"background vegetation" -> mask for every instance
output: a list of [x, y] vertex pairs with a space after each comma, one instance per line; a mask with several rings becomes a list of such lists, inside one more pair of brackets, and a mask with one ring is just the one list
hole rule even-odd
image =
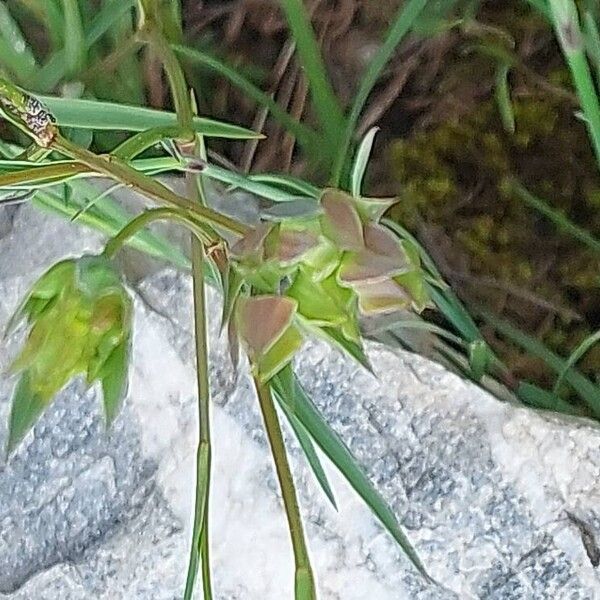
[[[96, 155], [111, 151], [142, 173], [201, 170], [203, 178], [251, 191], [270, 202], [316, 200], [325, 185], [349, 191], [355, 198], [395, 196], [400, 202], [389, 206], [382, 222], [397, 234], [423, 268], [424, 278], [404, 283], [421, 313], [379, 318], [364, 324], [367, 335], [421, 352], [485, 386], [499, 396], [540, 408], [600, 418], [600, 388], [598, 384], [600, 304], [598, 273], [600, 246], [600, 104], [597, 97], [600, 72], [599, 7], [593, 0], [428, 1], [314, 0], [238, 0], [200, 3], [151, 0], [140, 3], [160, 28], [141, 28], [137, 0], [9, 0], [0, 5], [0, 71], [3, 76], [42, 98], [56, 117], [66, 139], [52, 148], [103, 174]], [[29, 199], [43, 207], [115, 235], [133, 217], [106, 193], [102, 194], [66, 166], [38, 148], [27, 149], [26, 137], [7, 124], [1, 124], [2, 152], [0, 183], [6, 205]], [[165, 240], [145, 230], [130, 239], [138, 249], [187, 268], [190, 260]], [[202, 142], [185, 161], [175, 128], [191, 128], [203, 139], [211, 138], [207, 155]], [[154, 198], [165, 194], [138, 176], [137, 186]], [[280, 379], [281, 395], [296, 390], [293, 381]], [[195, 95], [190, 101], [180, 62]], [[117, 185], [127, 184], [132, 172], [124, 171]], [[249, 129], [267, 136], [265, 143]], [[350, 460], [345, 467], [357, 477]]]

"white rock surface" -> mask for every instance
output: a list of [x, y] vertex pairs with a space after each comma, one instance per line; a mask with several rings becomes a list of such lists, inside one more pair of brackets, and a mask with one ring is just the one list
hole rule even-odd
[[[371, 344], [368, 351], [377, 372], [376, 379], [321, 343], [310, 343], [296, 362], [301, 380], [395, 510], [430, 571], [448, 590], [426, 586], [351, 489], [328, 467], [340, 509], [338, 514], [329, 505], [296, 451], [293, 460], [322, 600], [545, 599], [600, 599], [600, 575], [592, 563], [600, 560], [600, 431], [593, 422], [569, 420], [506, 405], [424, 359]], [[180, 599], [185, 576], [193, 499], [196, 417], [190, 311], [190, 283], [187, 277], [165, 269], [142, 280], [136, 293], [135, 339], [130, 395], [112, 431], [103, 431], [97, 390], [85, 391], [80, 381], [67, 386], [9, 463], [0, 466], [0, 598], [4, 600]], [[213, 318], [211, 341], [215, 457], [211, 515], [214, 586], [218, 600], [284, 600], [292, 597], [291, 554], [277, 487], [249, 379], [234, 376]], [[57, 258], [99, 249], [98, 237], [25, 207], [18, 212], [8, 233], [0, 239], [0, 326], [5, 323], [33, 279]], [[13, 380], [0, 377], [0, 443], [4, 439]], [[0, 341], [0, 370], [7, 366], [19, 340]], [[218, 297], [210, 293], [211, 313], [218, 314]]]

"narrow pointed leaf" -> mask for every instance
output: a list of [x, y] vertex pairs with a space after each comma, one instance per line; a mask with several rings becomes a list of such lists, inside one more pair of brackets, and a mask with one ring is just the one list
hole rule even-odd
[[245, 279], [240, 275], [236, 269], [230, 267], [226, 272], [225, 281], [223, 287], [223, 306], [221, 322], [221, 331], [227, 326], [231, 319], [235, 306], [237, 300], [241, 291]]
[[21, 442], [39, 418], [47, 405], [40, 395], [33, 392], [31, 388], [29, 372], [25, 371], [22, 375], [16, 387], [13, 397], [12, 405], [9, 423], [9, 429], [7, 447], [7, 453], [11, 454], [19, 443]]
[[101, 378], [103, 393], [103, 399], [104, 411], [107, 424], [110, 426], [118, 414], [127, 390], [128, 376], [129, 340], [125, 340], [116, 347], [104, 364], [101, 370]]
[[[291, 368], [287, 367], [273, 379], [272, 387], [278, 400], [282, 403], [286, 403], [322, 450], [336, 466], [400, 546], [414, 565], [427, 580], [431, 581], [430, 577], [412, 545], [400, 527], [393, 512], [371, 482], [340, 437], [330, 426], [297, 380]], [[286, 392], [289, 388], [294, 388], [293, 404], [287, 396]]]
[[[282, 401], [278, 403], [284, 413], [301, 447], [317, 481], [334, 508], [337, 512], [338, 509], [332, 489], [318, 455], [315, 449], [312, 441], [308, 433], [302, 424], [290, 409], [288, 405]], [[292, 395], [294, 390], [286, 390], [285, 392], [293, 403]]]
[[371, 153], [375, 137], [380, 128], [377, 127], [372, 127], [367, 133], [362, 140], [357, 152], [351, 175], [351, 193], [356, 198], [361, 196], [363, 180]]
[[[49, 108], [56, 118], [59, 125], [67, 127], [101, 130], [142, 131], [152, 128], [178, 125], [175, 113], [111, 102], [83, 99], [71, 99], [49, 96], [39, 96], [40, 100]], [[255, 139], [263, 136], [237, 125], [216, 121], [208, 118], [194, 117], [193, 127], [196, 132], [207, 137], [216, 137], [236, 139]]]
[[361, 342], [348, 339], [339, 329], [331, 327], [323, 327], [321, 330], [328, 341], [338, 347], [344, 352], [354, 359], [369, 372], [374, 373], [373, 368], [365, 352]]

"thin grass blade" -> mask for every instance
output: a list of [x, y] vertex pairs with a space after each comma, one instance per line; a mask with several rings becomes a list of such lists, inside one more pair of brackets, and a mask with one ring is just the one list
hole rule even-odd
[[[293, 431], [318, 482], [323, 491], [331, 503], [335, 510], [337, 510], [337, 506], [334, 495], [326, 474], [310, 437], [308, 433], [302, 424], [290, 409], [286, 403], [279, 402], [280, 407], [284, 413]], [[293, 390], [285, 390], [287, 398], [292, 398]]]
[[62, 4], [64, 17], [64, 29], [66, 33], [64, 46], [66, 66], [67, 70], [66, 75], [73, 78], [81, 71], [86, 61], [86, 47], [82, 19], [77, 0], [62, 0]]
[[427, 4], [429, 0], [409, 0], [402, 4], [388, 32], [384, 42], [371, 62], [362, 80], [348, 116], [337, 152], [331, 178], [334, 187], [339, 187], [346, 167], [346, 163], [353, 136], [360, 116], [367, 100], [380, 75], [399, 44], [411, 29]]
[[333, 89], [324, 64], [321, 53], [305, 4], [302, 0], [281, 0], [281, 5], [296, 44], [296, 50], [308, 81], [315, 112], [325, 133], [330, 150], [334, 150], [340, 137], [342, 131], [344, 120], [343, 112]]
[[[52, 96], [38, 96], [54, 115], [59, 125], [67, 127], [101, 130], [142, 131], [153, 128], [174, 126], [178, 124], [175, 113], [117, 103], [84, 99], [71, 99]], [[207, 137], [218, 137], [234, 139], [256, 139], [264, 136], [245, 128], [235, 125], [197, 116], [194, 120], [194, 128], [196, 132]]]
[[[416, 552], [400, 527], [392, 511], [370, 481], [337, 433], [331, 428], [300, 384], [291, 368], [288, 366], [272, 379], [272, 387], [278, 402], [287, 404], [289, 408], [302, 424], [320, 448], [339, 470], [396, 541], [419, 571], [428, 581], [432, 581]], [[287, 395], [290, 389], [294, 391], [292, 396]]]
[[531, 354], [544, 360], [548, 367], [560, 375], [564, 370], [564, 379], [578, 394], [591, 410], [597, 418], [600, 418], [600, 387], [596, 385], [578, 371], [572, 367], [565, 371], [566, 361], [562, 358], [545, 347], [541, 342], [522, 332], [509, 323], [486, 311], [481, 311], [482, 316], [489, 323], [501, 334]]
[[377, 127], [372, 127], [363, 139], [358, 149], [352, 171], [351, 178], [351, 193], [353, 197], [361, 197], [362, 184], [372, 150], [375, 137], [380, 128]]
[[274, 118], [280, 122], [289, 132], [293, 134], [301, 145], [307, 150], [318, 146], [318, 136], [313, 130], [294, 119], [274, 101], [272, 97], [265, 93], [253, 83], [238, 72], [218, 59], [204, 52], [184, 46], [174, 45], [173, 48], [175, 52], [192, 63], [205, 67], [227, 79], [258, 104], [269, 109]]
[[37, 70], [37, 63], [32, 51], [18, 24], [13, 18], [5, 2], [0, 4], [0, 62], [18, 81], [22, 85], [27, 86]]
[[561, 385], [565, 378], [568, 371], [596, 344], [600, 341], [600, 330], [591, 334], [584, 339], [571, 354], [559, 374], [552, 391], [556, 394], [559, 392]]

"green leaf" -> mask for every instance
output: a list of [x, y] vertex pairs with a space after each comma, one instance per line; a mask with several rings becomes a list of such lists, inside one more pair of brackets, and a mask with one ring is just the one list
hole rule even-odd
[[[335, 510], [338, 510], [334, 495], [321, 462], [315, 449], [312, 441], [308, 433], [302, 424], [289, 408], [288, 404], [279, 401], [280, 407], [284, 413], [291, 427], [294, 432], [317, 481], [325, 494], [331, 503]], [[291, 395], [293, 393], [293, 388], [285, 392], [293, 405], [293, 399]]]
[[236, 302], [239, 296], [244, 283], [244, 279], [235, 268], [229, 267], [226, 273], [225, 280], [223, 287], [223, 306], [221, 322], [221, 330], [223, 330], [229, 323], [233, 314]]
[[251, 179], [249, 180], [275, 186], [293, 196], [300, 194], [315, 199], [319, 198], [321, 194], [321, 190], [312, 184], [302, 179], [287, 174], [260, 173], [247, 176]]
[[[272, 379], [272, 388], [279, 403], [286, 404], [312, 437], [317, 444], [344, 476], [350, 484], [393, 537], [419, 571], [428, 581], [432, 580], [410, 542], [400, 527], [393, 512], [368, 478], [345, 444], [324, 418], [298, 381], [291, 368], [288, 366]], [[293, 390], [292, 394], [288, 395], [289, 390]]]
[[515, 133], [515, 117], [510, 94], [510, 88], [508, 78], [510, 68], [510, 64], [501, 64], [497, 69], [496, 74], [495, 93], [495, 97], [502, 120], [503, 125], [505, 130], [510, 133]]
[[511, 193], [516, 194], [517, 198], [541, 214], [553, 223], [561, 233], [569, 235], [583, 244], [584, 244], [596, 254], [600, 254], [600, 239], [599, 239], [578, 225], [558, 210], [552, 207], [549, 202], [534, 195], [518, 182], [514, 180], [508, 180], [503, 183], [503, 188], [506, 193]]
[[338, 347], [349, 356], [354, 359], [369, 372], [374, 373], [373, 368], [365, 352], [361, 342], [350, 339], [344, 335], [340, 329], [332, 327], [322, 327], [320, 329], [323, 333], [328, 341]]
[[557, 378], [552, 392], [556, 394], [558, 393], [567, 373], [591, 348], [600, 341], [600, 330], [591, 334], [584, 339], [571, 354], [565, 363]]
[[517, 397], [524, 403], [528, 405], [536, 408], [574, 415], [580, 414], [577, 408], [560, 398], [558, 395], [543, 389], [533, 384], [526, 382], [520, 382], [516, 392]]
[[227, 65], [218, 59], [204, 52], [187, 47], [175, 45], [173, 48], [175, 52], [194, 63], [204, 66], [230, 81], [234, 85], [240, 89], [246, 96], [252, 99], [260, 105], [268, 108], [274, 118], [280, 122], [289, 132], [293, 134], [307, 152], [319, 146], [319, 137], [313, 130], [294, 119], [269, 95], [260, 90], [255, 84], [241, 75], [239, 71]]
[[[101, 130], [142, 131], [153, 128], [177, 126], [177, 117], [175, 113], [111, 102], [83, 99], [71, 99], [52, 96], [38, 96], [54, 115], [59, 125], [65, 127]], [[257, 139], [263, 136], [240, 126], [195, 116], [193, 124], [196, 132], [207, 137], [215, 137], [235, 139]]]
[[24, 37], [18, 24], [13, 18], [5, 2], [0, 3], [0, 60], [2, 65], [6, 68], [10, 70], [12, 75], [17, 78], [20, 84], [27, 85], [37, 70], [37, 66], [35, 58], [28, 43]]
[[[34, 195], [33, 203], [47, 210], [71, 218], [88, 205], [85, 203], [93, 200], [93, 206], [78, 216], [77, 221], [101, 231], [109, 237], [113, 237], [134, 217], [108, 195], [96, 200], [99, 190], [85, 180], [72, 180], [67, 185], [72, 192], [68, 201], [64, 200], [63, 195], [53, 192], [39, 191]], [[179, 248], [165, 238], [149, 230], [142, 230], [127, 241], [128, 245], [153, 257], [167, 261], [181, 268], [188, 269], [190, 264], [188, 259]]]
[[[85, 50], [90, 50], [95, 43], [118, 21], [127, 13], [131, 11], [137, 0], [103, 0], [98, 10], [86, 31], [85, 38]], [[55, 88], [65, 76], [68, 65], [65, 48], [60, 48], [54, 52], [48, 61], [38, 72], [34, 83], [37, 90], [49, 91]], [[61, 29], [63, 22], [62, 15], [57, 11], [56, 19]], [[49, 28], [51, 34], [57, 34], [60, 29], [51, 24]], [[53, 4], [44, 0], [45, 4], [49, 7]]]
[[305, 4], [300, 0], [281, 0], [281, 6], [285, 14], [296, 44], [296, 49], [305, 74], [308, 80], [314, 108], [323, 130], [327, 135], [325, 151], [334, 151], [343, 130], [344, 119], [342, 109], [333, 89], [324, 65], [320, 49], [315, 36]]
[[375, 136], [380, 129], [377, 127], [372, 127], [362, 140], [357, 152], [351, 176], [351, 193], [353, 197], [358, 198], [361, 196], [362, 190], [362, 185], [364, 177], [373, 146]]
[[336, 158], [331, 179], [335, 185], [339, 185], [346, 168], [347, 156], [359, 117], [370, 94], [385, 66], [404, 37], [411, 29], [429, 0], [408, 0], [402, 4], [387, 33], [386, 38], [369, 65], [365, 74], [362, 78], [348, 117], [346, 121], [340, 143], [337, 148]]
[[22, 375], [16, 387], [13, 397], [9, 425], [9, 430], [7, 446], [7, 453], [11, 454], [19, 443], [22, 441], [46, 408], [47, 404], [39, 394], [34, 394], [31, 388], [29, 371], [25, 371]]
[[64, 17], [64, 29], [67, 34], [65, 37], [65, 44], [64, 48], [67, 67], [67, 76], [74, 78], [83, 68], [86, 61], [86, 47], [81, 14], [80, 14], [78, 0], [62, 0], [62, 4]]
[[[563, 372], [567, 361], [551, 351], [536, 339], [520, 331], [508, 322], [486, 311], [480, 311], [485, 320], [489, 323], [501, 334], [531, 354], [540, 358], [553, 370], [559, 374]], [[600, 417], [600, 387], [572, 367], [564, 373], [564, 379], [579, 395], [592, 411], [596, 417]]]
[[482, 378], [486, 371], [489, 359], [489, 351], [486, 342], [482, 340], [474, 340], [469, 346], [469, 362], [471, 369], [471, 374], [474, 380], [478, 381]]
[[108, 425], [112, 424], [118, 413], [127, 390], [128, 376], [129, 342], [128, 338], [115, 348], [104, 364], [99, 374], [102, 383], [104, 412], [106, 420]]

